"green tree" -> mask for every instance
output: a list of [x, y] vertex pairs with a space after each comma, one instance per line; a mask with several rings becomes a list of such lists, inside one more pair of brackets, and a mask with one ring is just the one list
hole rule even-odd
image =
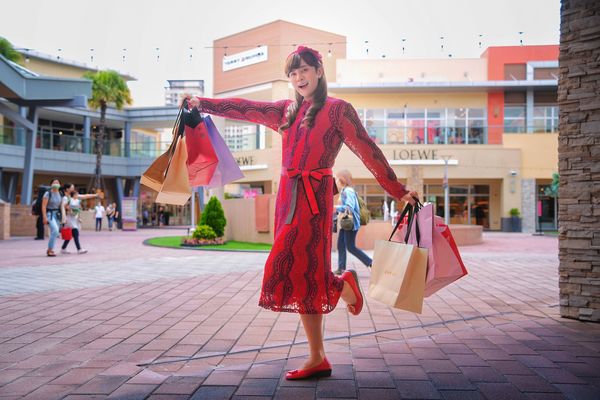
[[13, 46], [6, 38], [0, 37], [0, 54], [9, 60], [21, 64], [23, 59], [22, 54], [15, 50]]
[[558, 197], [559, 184], [560, 176], [559, 174], [555, 172], [552, 176], [552, 183], [544, 189], [544, 194], [548, 196], [554, 197]]
[[108, 70], [103, 71], [87, 72], [83, 77], [92, 80], [92, 96], [88, 102], [90, 106], [95, 109], [100, 109], [100, 120], [98, 132], [94, 134], [95, 143], [96, 163], [95, 177], [94, 184], [96, 188], [102, 188], [101, 177], [101, 162], [105, 137], [105, 133], [106, 111], [109, 104], [114, 106], [118, 109], [122, 109], [125, 104], [131, 104], [132, 101], [129, 89], [124, 79], [115, 71]]
[[226, 225], [226, 220], [225, 216], [224, 211], [220, 202], [215, 196], [212, 196], [206, 206], [202, 214], [201, 218], [200, 225], [207, 225], [211, 227], [214, 231], [218, 238], [224, 236], [224, 229]]

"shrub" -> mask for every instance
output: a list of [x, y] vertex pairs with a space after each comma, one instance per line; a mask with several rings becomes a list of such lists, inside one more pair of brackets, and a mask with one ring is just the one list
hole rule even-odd
[[214, 231], [218, 238], [224, 236], [224, 229], [226, 225], [226, 220], [224, 212], [221, 204], [219, 200], [214, 196], [212, 196], [206, 206], [202, 213], [201, 218], [200, 225], [207, 225], [211, 227]]
[[218, 236], [215, 232], [210, 226], [201, 224], [197, 226], [193, 234], [193, 238], [196, 239], [213, 240]]
[[510, 209], [509, 213], [511, 217], [518, 217], [520, 216], [520, 212], [518, 208], [514, 208]]

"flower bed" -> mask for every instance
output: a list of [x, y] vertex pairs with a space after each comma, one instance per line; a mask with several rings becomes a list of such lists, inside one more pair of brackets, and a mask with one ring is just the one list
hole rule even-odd
[[221, 245], [225, 244], [223, 237], [219, 237], [214, 239], [198, 239], [190, 237], [187, 237], [182, 240], [181, 246], [192, 247], [210, 245]]

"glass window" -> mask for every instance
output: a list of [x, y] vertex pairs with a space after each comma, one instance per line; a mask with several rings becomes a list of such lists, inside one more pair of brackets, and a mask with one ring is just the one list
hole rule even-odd
[[504, 131], [510, 133], [520, 133], [525, 132], [525, 111], [526, 113], [525, 106], [505, 106], [504, 111]]
[[545, 80], [550, 79], [550, 80], [554, 79], [558, 79], [559, 72], [557, 67], [553, 67], [551, 68], [535, 68], [534, 71], [534, 80]]
[[406, 127], [404, 111], [405, 110], [391, 109], [387, 111], [387, 143], [404, 143]]
[[365, 127], [369, 135], [374, 142], [379, 143], [385, 143], [385, 109], [366, 109]]
[[504, 64], [504, 80], [526, 80], [526, 64]]

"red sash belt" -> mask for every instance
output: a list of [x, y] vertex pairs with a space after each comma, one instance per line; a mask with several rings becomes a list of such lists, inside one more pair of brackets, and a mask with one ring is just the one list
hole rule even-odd
[[290, 224], [293, 218], [296, 206], [297, 196], [297, 187], [299, 178], [302, 178], [304, 189], [311, 211], [313, 215], [319, 214], [318, 206], [312, 186], [310, 182], [310, 177], [320, 182], [324, 176], [332, 176], [332, 168], [322, 168], [320, 169], [308, 170], [292, 169], [288, 169], [286, 173], [289, 178], [294, 180], [292, 190], [292, 198], [289, 212], [286, 220], [286, 224]]

